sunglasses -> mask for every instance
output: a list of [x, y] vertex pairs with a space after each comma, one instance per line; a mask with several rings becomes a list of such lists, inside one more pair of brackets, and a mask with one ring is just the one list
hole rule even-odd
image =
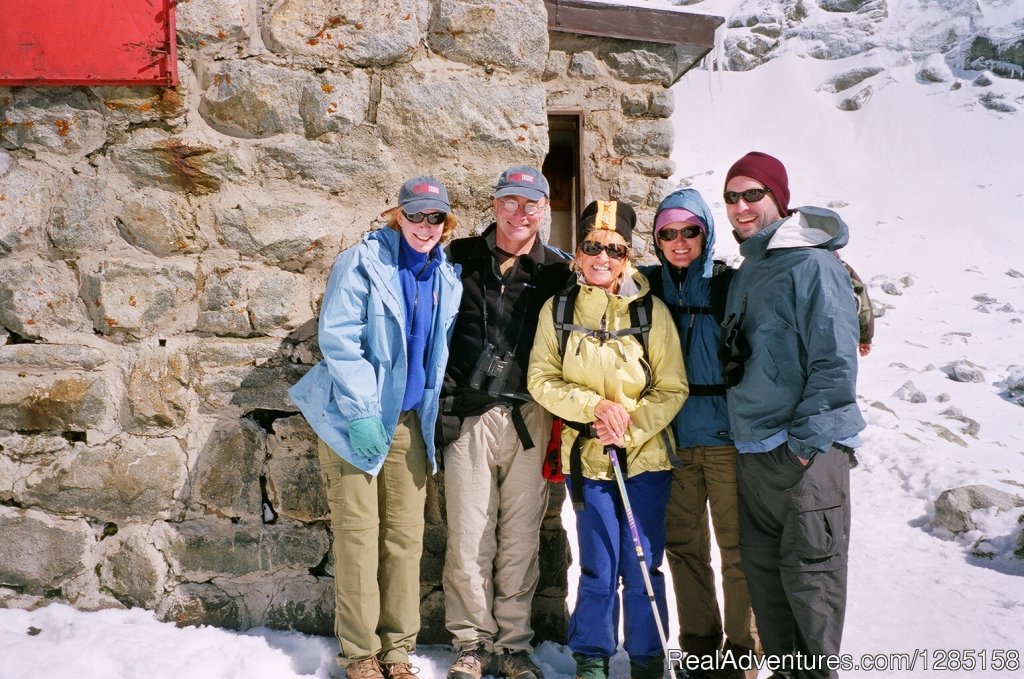
[[736, 204], [741, 197], [745, 202], [750, 203], [758, 202], [764, 198], [767, 193], [771, 193], [770, 189], [766, 188], [753, 188], [741, 192], [729, 191], [724, 192], [723, 196], [726, 203], [730, 205]]
[[527, 216], [535, 216], [541, 211], [542, 207], [538, 202], [527, 202], [520, 207], [519, 202], [513, 199], [509, 199], [501, 202], [503, 209], [509, 213], [513, 214], [521, 209]]
[[447, 214], [443, 212], [431, 212], [433, 213], [416, 212], [411, 214], [403, 211], [404, 217], [410, 222], [416, 224], [422, 223], [424, 219], [431, 225], [438, 225], [443, 223], [447, 217]]
[[688, 239], [698, 237], [701, 233], [701, 228], [695, 225], [690, 225], [680, 229], [668, 228], [661, 229], [658, 233], [658, 239], [662, 241], [672, 241], [681, 236]]
[[598, 256], [603, 250], [610, 258], [618, 260], [624, 259], [628, 254], [628, 247], [621, 244], [602, 244], [595, 241], [584, 240], [580, 246], [582, 252], [587, 255], [592, 256]]

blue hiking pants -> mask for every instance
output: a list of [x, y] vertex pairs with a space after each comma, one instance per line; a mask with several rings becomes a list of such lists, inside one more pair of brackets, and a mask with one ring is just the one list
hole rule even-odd
[[[617, 648], [620, 609], [619, 582], [623, 587], [621, 608], [624, 614], [624, 647], [633, 662], [645, 662], [653, 657], [664, 655], [622, 500], [616, 482], [583, 479], [584, 509], [575, 511], [581, 573], [576, 605], [570, 618], [568, 644], [572, 652], [589, 657], [611, 657]], [[638, 474], [625, 482], [662, 623], [668, 623], [664, 578], [660, 570], [665, 549], [665, 516], [671, 484], [671, 471], [651, 471]]]

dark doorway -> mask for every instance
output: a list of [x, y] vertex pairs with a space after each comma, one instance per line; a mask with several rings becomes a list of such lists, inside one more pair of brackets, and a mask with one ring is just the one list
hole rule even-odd
[[575, 246], [575, 226], [583, 194], [581, 178], [581, 134], [583, 114], [579, 112], [556, 113], [548, 116], [549, 136], [549, 150], [543, 164], [543, 173], [550, 183], [551, 223], [548, 243], [572, 254]]

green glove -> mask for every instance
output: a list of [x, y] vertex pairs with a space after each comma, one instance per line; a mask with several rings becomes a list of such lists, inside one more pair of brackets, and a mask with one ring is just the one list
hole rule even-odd
[[386, 430], [379, 416], [372, 416], [353, 420], [349, 424], [349, 438], [352, 447], [357, 454], [369, 460], [373, 460], [382, 456], [388, 451]]

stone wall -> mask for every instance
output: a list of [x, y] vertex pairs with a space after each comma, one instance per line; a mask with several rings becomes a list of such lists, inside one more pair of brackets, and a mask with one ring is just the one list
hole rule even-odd
[[674, 107], [673, 93], [668, 89], [681, 75], [688, 63], [672, 45], [601, 38], [553, 32], [547, 63], [543, 75], [549, 111], [583, 111], [585, 115], [582, 136], [584, 164], [582, 171], [584, 201], [612, 198], [628, 202], [637, 209], [641, 233], [650, 233], [655, 206], [674, 188], [668, 178], [674, 171], [674, 163], [669, 159], [673, 144], [673, 130], [669, 119]]
[[[649, 213], [667, 189], [671, 143], [669, 84], [678, 76], [672, 48], [552, 34], [552, 52], [541, 0], [180, 0], [177, 5], [180, 87], [0, 88], [0, 536], [0, 606], [33, 606], [61, 600], [83, 609], [140, 605], [181, 624], [209, 623], [237, 629], [260, 624], [330, 635], [334, 602], [330, 536], [312, 434], [285, 392], [318, 358], [315, 319], [327, 274], [336, 254], [368, 230], [406, 177], [429, 172], [446, 182], [465, 231], [487, 223], [492, 183], [503, 168], [521, 161], [540, 165], [547, 150], [547, 110], [585, 109], [586, 197], [622, 197]], [[556, 487], [545, 526], [535, 622], [540, 638], [563, 640], [568, 548], [558, 513], [565, 493]], [[422, 567], [423, 642], [446, 643], [440, 576], [445, 544], [442, 487], [431, 480], [425, 555]]]

